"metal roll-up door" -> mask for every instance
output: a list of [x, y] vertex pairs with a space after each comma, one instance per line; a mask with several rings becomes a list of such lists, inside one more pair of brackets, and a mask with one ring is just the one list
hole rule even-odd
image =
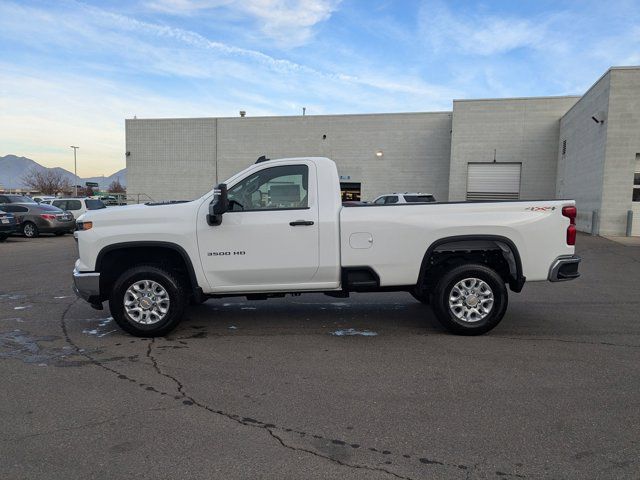
[[520, 187], [521, 163], [468, 163], [467, 191], [466, 200], [518, 200], [520, 196]]

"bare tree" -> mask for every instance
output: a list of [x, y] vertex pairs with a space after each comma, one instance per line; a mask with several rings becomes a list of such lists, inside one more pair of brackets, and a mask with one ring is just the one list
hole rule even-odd
[[31, 189], [46, 195], [53, 195], [63, 191], [67, 191], [71, 188], [71, 184], [62, 172], [49, 169], [40, 170], [34, 167], [27, 171], [22, 178], [22, 183]]
[[126, 193], [126, 191], [119, 181], [119, 179], [115, 179], [117, 180], [112, 181], [107, 190], [110, 193]]
[[81, 185], [78, 189], [78, 196], [81, 197], [90, 197], [94, 195], [94, 192], [92, 187], [81, 187]]

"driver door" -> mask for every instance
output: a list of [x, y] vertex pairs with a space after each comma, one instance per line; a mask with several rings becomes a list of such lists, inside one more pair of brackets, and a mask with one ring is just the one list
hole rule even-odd
[[207, 203], [203, 204], [199, 214], [198, 242], [204, 271], [213, 292], [286, 291], [303, 288], [305, 284], [311, 285], [319, 266], [319, 232], [316, 175], [314, 163], [302, 161], [294, 165], [267, 166], [250, 174], [232, 185], [228, 185], [229, 210], [223, 215], [221, 225], [209, 226], [206, 222]]

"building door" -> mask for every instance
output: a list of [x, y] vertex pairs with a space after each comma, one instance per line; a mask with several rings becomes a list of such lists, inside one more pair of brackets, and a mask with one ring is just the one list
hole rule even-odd
[[634, 174], [634, 181], [632, 197], [632, 203], [633, 219], [632, 230], [631, 234], [634, 236], [640, 236], [640, 154], [636, 154], [636, 158]]
[[467, 191], [466, 198], [469, 201], [488, 200], [518, 200], [520, 196], [521, 163], [468, 163]]
[[361, 201], [361, 183], [356, 183], [352, 182], [348, 183], [340, 182], [341, 193], [341, 197], [342, 201]]

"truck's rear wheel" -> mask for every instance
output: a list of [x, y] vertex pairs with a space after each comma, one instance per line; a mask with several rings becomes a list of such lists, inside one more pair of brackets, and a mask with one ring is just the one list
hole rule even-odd
[[187, 296], [180, 278], [161, 268], [149, 265], [142, 265], [130, 269], [121, 274], [114, 284], [109, 301], [111, 314], [118, 325], [127, 332], [133, 335], [143, 337], [153, 337], [165, 335], [175, 328], [182, 318], [187, 301]]
[[494, 328], [503, 319], [508, 303], [508, 293], [504, 281], [496, 271], [482, 264], [465, 264], [454, 268], [443, 274], [437, 283], [432, 296], [432, 306], [437, 319], [447, 330], [460, 335], [479, 335], [487, 332]]

